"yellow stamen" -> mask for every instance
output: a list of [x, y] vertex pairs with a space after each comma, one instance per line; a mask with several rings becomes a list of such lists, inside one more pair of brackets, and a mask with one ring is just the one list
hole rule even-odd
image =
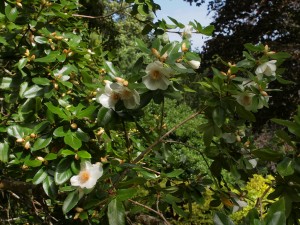
[[81, 171], [83, 172], [80, 172], [79, 177], [81, 183], [85, 183], [86, 182], [90, 179], [90, 175], [89, 172], [85, 171]]
[[159, 71], [156, 70], [151, 73], [151, 77], [155, 80], [159, 79], [161, 76]]

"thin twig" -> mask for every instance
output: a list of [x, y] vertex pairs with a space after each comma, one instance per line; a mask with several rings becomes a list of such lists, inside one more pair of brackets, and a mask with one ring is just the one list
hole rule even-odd
[[134, 159], [132, 163], [134, 164], [137, 163], [145, 157], [145, 155], [146, 155], [151, 152], [154, 147], [160, 143], [168, 136], [177, 129], [190, 120], [194, 118], [198, 115], [202, 113], [207, 107], [204, 107], [203, 109], [195, 113], [194, 113], [188, 117], [178, 124], [176, 125], [162, 136], [156, 141], [152, 144], [137, 157]]
[[97, 19], [110, 17], [115, 14], [122, 11], [126, 10], [126, 9], [131, 7], [132, 6], [128, 6], [123, 8], [122, 8], [113, 12], [106, 14], [107, 15], [95, 16], [84, 15], [78, 14], [72, 14], [72, 16], [77, 17], [79, 17], [91, 19]]
[[166, 225], [171, 225], [166, 219], [163, 215], [163, 214], [147, 206], [135, 201], [131, 199], [129, 199], [127, 200], [134, 204], [142, 207], [156, 214], [162, 218]]

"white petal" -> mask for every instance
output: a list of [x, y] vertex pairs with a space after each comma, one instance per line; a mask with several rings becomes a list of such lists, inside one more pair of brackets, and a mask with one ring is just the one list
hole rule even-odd
[[72, 186], [80, 186], [81, 184], [79, 175], [75, 175], [77, 176], [72, 176], [70, 180]]
[[194, 69], [198, 69], [200, 66], [200, 61], [192, 60], [187, 62], [189, 63], [188, 64]]

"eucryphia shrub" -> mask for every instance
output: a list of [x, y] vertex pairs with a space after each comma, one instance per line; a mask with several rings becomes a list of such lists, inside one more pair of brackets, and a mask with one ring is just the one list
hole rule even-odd
[[[290, 158], [283, 158], [287, 153], [255, 148], [249, 137], [249, 123], [255, 120], [254, 112], [268, 106], [271, 90], [267, 89], [269, 83], [281, 77], [283, 70], [278, 69], [288, 54], [271, 52], [266, 45], [245, 44], [244, 60], [237, 62], [224, 62], [224, 72], [212, 67], [213, 78], [204, 77], [199, 83], [201, 104], [198, 112], [193, 112], [172, 127], [165, 123], [165, 98], [180, 100], [184, 91], [194, 91], [182, 83], [189, 76], [193, 76], [201, 65], [200, 55], [190, 51], [190, 38], [193, 33], [211, 34], [213, 26], [203, 27], [195, 21], [186, 26], [171, 18], [172, 24], [167, 24], [164, 20], [153, 23], [149, 20], [142, 32], [153, 31], [154, 38], [150, 44], [136, 39], [136, 49], [149, 57], [141, 57], [125, 74], [107, 60], [109, 53], [90, 43], [91, 30], [86, 19], [77, 14], [81, 6], [77, 1], [4, 1], [1, 10], [1, 66], [0, 95], [1, 100], [0, 151], [2, 189], [30, 195], [32, 189], [40, 195], [32, 195], [33, 200], [41, 203], [42, 213], [32, 207], [36, 216], [27, 220], [51, 223], [63, 219], [67, 220], [76, 219], [113, 224], [123, 224], [142, 218], [169, 224], [169, 218], [186, 218], [191, 215], [193, 203], [202, 204], [207, 187], [213, 191], [211, 206], [221, 210], [221, 206], [243, 208], [246, 204], [238, 194], [233, 194], [221, 175], [223, 170], [229, 171], [237, 180], [231, 185], [239, 185], [263, 166], [265, 160], [279, 162], [279, 176], [290, 176], [292, 171], [285, 171], [283, 166], [291, 162]], [[203, 145], [195, 146], [206, 160], [207, 172], [186, 176], [188, 168], [181, 168], [171, 161], [170, 155], [178, 146], [172, 149], [172, 144], [178, 144], [178, 137], [170, 135], [180, 127], [200, 114], [205, 119], [194, 128], [201, 134]], [[156, 4], [149, 0], [134, 2], [132, 14], [148, 14], [159, 8]], [[182, 42], [170, 42], [162, 39], [169, 29], [177, 29], [182, 36]], [[159, 111], [145, 121], [144, 109], [151, 104], [159, 104]], [[229, 220], [223, 213], [217, 212], [214, 217], [215, 222]], [[283, 219], [281, 207], [271, 210], [269, 215], [279, 212]], [[183, 209], [188, 203], [189, 207], [188, 213]], [[259, 216], [252, 217], [259, 221]], [[157, 126], [152, 126], [154, 120]]]

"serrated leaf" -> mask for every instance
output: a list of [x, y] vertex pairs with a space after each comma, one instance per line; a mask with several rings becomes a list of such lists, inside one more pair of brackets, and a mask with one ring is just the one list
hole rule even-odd
[[70, 210], [76, 206], [80, 199], [79, 197], [79, 193], [76, 189], [75, 191], [69, 193], [64, 202], [63, 205], [62, 209], [64, 214], [68, 213]]
[[117, 199], [113, 199], [108, 205], [108, 211], [107, 216], [108, 214], [109, 225], [125, 225], [125, 210], [123, 205], [122, 202]]

